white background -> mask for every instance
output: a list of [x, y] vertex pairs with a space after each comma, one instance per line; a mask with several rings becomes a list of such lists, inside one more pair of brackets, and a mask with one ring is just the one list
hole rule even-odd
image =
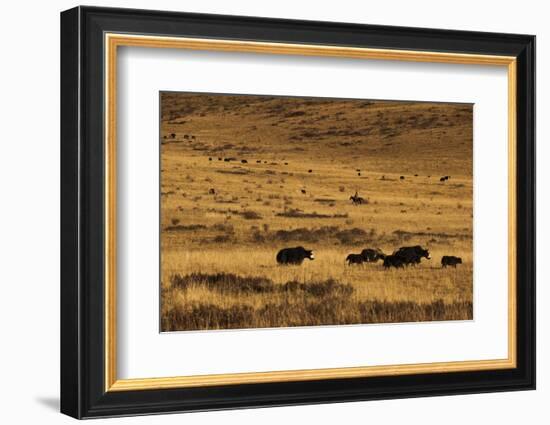
[[[0, 86], [1, 123], [0, 128], [0, 185], [3, 203], [0, 212], [0, 280], [3, 290], [0, 300], [0, 323], [2, 334], [2, 349], [0, 353], [0, 421], [10, 424], [27, 423], [70, 423], [71, 419], [58, 415], [59, 367], [59, 42], [59, 11], [74, 6], [73, 1], [54, 1], [48, 2], [11, 2], [3, 6], [0, 29], [3, 41]], [[541, 424], [549, 422], [547, 403], [550, 397], [550, 317], [548, 312], [550, 272], [544, 260], [550, 256], [547, 240], [550, 236], [550, 205], [547, 186], [550, 182], [549, 149], [550, 126], [544, 118], [549, 116], [550, 32], [544, 1], [467, 1], [445, 3], [438, 1], [416, 1], [358, 2], [354, 0], [334, 2], [283, 0], [275, 2], [206, 0], [196, 1], [98, 1], [97, 5], [162, 9], [412, 26], [526, 33], [537, 34], [538, 114], [538, 216], [544, 218], [538, 221], [538, 391], [532, 392], [491, 394], [237, 411], [115, 419], [108, 423], [188, 423], [192, 424], [321, 423], [376, 423], [439, 424], [495, 423], [504, 424], [527, 423]]]
[[[501, 260], [507, 257], [507, 209], [508, 195], [506, 185], [495, 186], [494, 181], [507, 182], [507, 67], [415, 63], [329, 58], [130, 48], [123, 48], [119, 54], [118, 127], [117, 149], [118, 165], [118, 254], [117, 307], [118, 343], [118, 378], [137, 378], [209, 374], [440, 362], [446, 361], [507, 359], [507, 271]], [[159, 191], [159, 90], [286, 95], [457, 102], [474, 104], [474, 313], [474, 321], [313, 327], [199, 332], [159, 333], [158, 313]], [[493, 164], [489, 173], [486, 163]], [[222, 68], [225, 76], [218, 78]]]

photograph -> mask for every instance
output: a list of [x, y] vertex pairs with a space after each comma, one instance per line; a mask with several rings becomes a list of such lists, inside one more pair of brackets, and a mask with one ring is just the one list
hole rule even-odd
[[160, 327], [161, 332], [294, 327], [467, 320], [473, 320], [473, 104], [403, 100], [384, 100], [160, 91]]
[[[38, 285], [57, 299], [44, 304], [45, 296], [35, 297], [39, 304], [59, 306], [53, 334], [37, 333], [59, 344], [49, 357], [36, 388], [44, 406], [57, 398], [60, 413], [80, 419], [214, 411], [248, 408], [265, 415], [269, 407], [298, 406], [337, 403], [349, 411], [355, 402], [371, 402], [368, 415], [388, 421], [386, 405], [409, 421], [410, 409], [394, 409], [401, 399], [462, 400], [476, 405], [456, 412], [499, 411], [504, 421], [540, 417], [541, 390], [520, 394], [524, 403], [502, 403], [505, 392], [537, 389], [537, 323], [536, 244], [536, 139], [536, 35], [544, 29], [542, 14], [524, 13], [539, 20], [527, 26], [521, 10], [500, 11], [497, 22], [482, 11], [476, 25], [467, 7], [430, 19], [424, 14], [393, 6], [385, 18], [357, 7], [347, 14], [314, 15], [294, 1], [287, 10], [257, 17], [254, 10], [192, 7], [187, 11], [77, 6], [61, 11], [59, 27], [39, 13], [53, 41], [17, 59], [40, 64], [59, 53], [60, 67], [43, 68], [52, 84], [23, 75], [23, 83], [60, 91], [60, 119], [36, 113], [37, 128], [60, 133], [60, 149], [46, 149], [59, 158], [46, 160], [40, 136], [32, 155], [8, 155], [15, 176], [27, 178], [30, 190], [7, 184], [18, 196], [16, 211], [36, 211], [36, 188], [43, 181], [17, 158], [47, 164], [58, 186], [51, 214], [58, 226], [37, 226], [58, 233], [48, 238], [48, 254], [55, 237], [60, 240], [59, 260], [37, 255], [38, 260], [60, 272], [60, 292]], [[20, 397], [12, 413], [28, 412], [28, 397]], [[21, 304], [14, 301], [7, 317], [23, 318]], [[18, 231], [8, 249], [29, 245]], [[21, 105], [21, 84], [13, 84], [15, 106]], [[53, 382], [52, 392], [42, 394], [43, 382]], [[8, 140], [21, 140], [23, 124]], [[32, 97], [50, 103], [54, 94]], [[28, 268], [29, 254], [15, 273]], [[10, 330], [34, 329], [30, 322]], [[309, 406], [304, 417], [316, 419]], [[42, 340], [28, 339], [35, 346], [43, 346]], [[16, 231], [38, 221], [33, 217]]]

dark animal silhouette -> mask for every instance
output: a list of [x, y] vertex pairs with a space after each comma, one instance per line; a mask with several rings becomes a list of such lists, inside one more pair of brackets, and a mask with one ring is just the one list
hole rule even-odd
[[171, 133], [171, 135], [170, 135], [173, 140], [176, 136], [176, 134], [175, 133]]
[[364, 260], [363, 256], [360, 254], [349, 254], [346, 258], [346, 263], [347, 261], [348, 265], [357, 264], [363, 264]]
[[358, 195], [357, 190], [356, 192], [352, 197], [351, 195], [349, 199], [352, 201], [353, 205], [360, 205], [367, 202], [365, 199], [359, 196]]
[[261, 163], [261, 160], [257, 160], [256, 163]]
[[313, 170], [309, 169], [308, 172], [308, 173], [312, 173]]
[[215, 189], [214, 188], [210, 188], [209, 190], [209, 194], [215, 195], [216, 193]]
[[307, 193], [305, 189], [301, 189], [301, 193], [304, 194], [306, 194]]
[[462, 260], [460, 257], [452, 256], [443, 256], [441, 260], [441, 264], [444, 268], [448, 266], [456, 267], [457, 264], [462, 264]]
[[212, 157], [209, 157], [208, 160], [211, 161], [212, 161]]
[[362, 250], [361, 255], [363, 257], [363, 261], [368, 262], [375, 262], [381, 259], [383, 260], [386, 256], [380, 249], [376, 248], [377, 249], [368, 248]]
[[402, 260], [404, 264], [409, 265], [415, 265], [420, 263], [422, 258], [431, 259], [431, 257], [428, 250], [423, 248], [419, 245], [408, 247], [402, 247], [394, 251], [392, 255], [398, 257]]
[[240, 163], [246, 164], [249, 162], [245, 159], [244, 159], [240, 161], [242, 162]]
[[218, 157], [218, 161], [222, 161], [222, 158], [220, 157]]
[[306, 258], [310, 260], [314, 260], [314, 255], [312, 250], [307, 250], [301, 246], [293, 248], [285, 248], [279, 251], [276, 257], [277, 263], [282, 264], [287, 264], [300, 265]]
[[400, 176], [400, 180], [404, 180], [406, 178], [404, 176]]
[[361, 176], [361, 173], [359, 172], [356, 174], [359, 176]]
[[401, 258], [394, 255], [386, 255], [384, 259], [383, 264], [384, 268], [388, 269], [391, 267], [399, 268], [403, 268], [405, 264], [405, 262]]

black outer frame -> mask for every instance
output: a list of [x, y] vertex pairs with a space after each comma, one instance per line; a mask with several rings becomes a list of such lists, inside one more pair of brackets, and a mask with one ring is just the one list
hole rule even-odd
[[[535, 389], [535, 36], [305, 21], [123, 9], [78, 7], [61, 13], [61, 412], [77, 418], [83, 418], [284, 405], [288, 405]], [[235, 385], [198, 388], [113, 392], [104, 392], [104, 145], [104, 53], [103, 34], [111, 32], [326, 45], [516, 56], [517, 63], [517, 369], [425, 374], [296, 382]]]

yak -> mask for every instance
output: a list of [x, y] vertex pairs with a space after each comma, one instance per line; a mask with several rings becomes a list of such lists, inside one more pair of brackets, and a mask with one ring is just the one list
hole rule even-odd
[[350, 254], [346, 257], [346, 262], [349, 264], [347, 265], [358, 264], [360, 265], [363, 264], [364, 260], [363, 256], [360, 254], [352, 254], [354, 253]]
[[367, 262], [375, 262], [379, 260], [380, 259], [384, 259], [386, 255], [379, 249], [378, 248], [372, 249], [373, 248], [362, 249], [361, 256], [362, 256], [364, 261]]
[[312, 250], [308, 250], [301, 246], [297, 246], [299, 247], [281, 249], [277, 254], [276, 259], [278, 264], [287, 264], [300, 265], [306, 258], [310, 260], [314, 260], [314, 255]]
[[419, 245], [408, 247], [402, 247], [395, 251], [394, 251], [392, 255], [401, 258], [404, 264], [409, 265], [415, 265], [421, 262], [421, 258], [431, 259], [431, 257], [428, 250], [423, 248]]
[[441, 263], [442, 267], [451, 266], [456, 268], [457, 263], [458, 264], [462, 264], [462, 260], [460, 257], [452, 256], [443, 256], [441, 260]]

